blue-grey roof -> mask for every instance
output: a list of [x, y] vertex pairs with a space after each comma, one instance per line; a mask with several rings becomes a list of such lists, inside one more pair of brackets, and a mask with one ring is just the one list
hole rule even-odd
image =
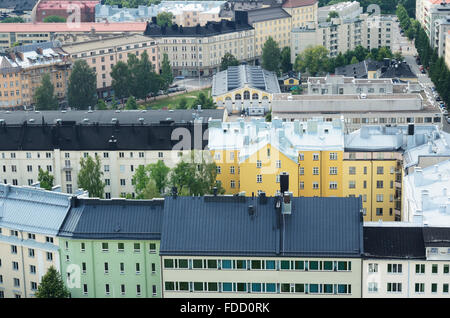
[[44, 234], [49, 235], [56, 235], [69, 209], [72, 195], [62, 193], [58, 193], [30, 187], [23, 187], [0, 184], [0, 227], [8, 228], [27, 232]]
[[161, 232], [162, 218], [164, 206], [164, 200], [159, 199], [149, 200], [135, 200], [115, 199], [111, 200], [91, 199], [76, 199], [73, 207], [70, 211], [60, 230], [58, 236], [67, 237], [75, 239], [122, 239], [159, 240], [161, 236]]
[[[363, 251], [362, 238], [362, 220], [360, 211], [362, 203], [360, 198], [316, 198], [298, 197], [292, 198], [292, 214], [282, 216], [275, 208], [275, 198], [267, 198], [267, 203], [263, 204], [259, 198], [228, 196], [206, 197], [172, 197], [166, 198], [160, 250], [160, 255], [210, 255], [233, 256], [306, 256], [359, 257]], [[248, 211], [249, 205], [253, 205], [255, 212], [252, 217]]]

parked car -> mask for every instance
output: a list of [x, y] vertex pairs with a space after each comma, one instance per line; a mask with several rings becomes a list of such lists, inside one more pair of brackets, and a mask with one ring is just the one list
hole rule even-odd
[[450, 125], [450, 117], [448, 118], [447, 119], [447, 123], [449, 123]]
[[174, 78], [177, 80], [183, 80], [186, 78], [183, 76], [178, 76]]
[[434, 99], [437, 101], [442, 101], [441, 97], [439, 96], [438, 96]]

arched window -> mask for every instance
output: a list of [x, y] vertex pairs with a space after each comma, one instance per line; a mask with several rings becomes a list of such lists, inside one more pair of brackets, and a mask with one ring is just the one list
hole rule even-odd
[[293, 79], [289, 79], [289, 84], [294, 84], [294, 80]]
[[248, 91], [244, 91], [244, 100], [249, 100], [250, 98], [250, 92]]
[[263, 100], [267, 100], [268, 98], [268, 96], [263, 96], [262, 98]]
[[230, 101], [231, 99], [231, 97], [227, 96], [225, 99], [226, 101]]
[[235, 96], [235, 100], [241, 100], [242, 99], [241, 94], [236, 94]]
[[259, 95], [257, 93], [253, 93], [252, 95], [252, 99], [254, 100], [258, 100], [259, 99]]

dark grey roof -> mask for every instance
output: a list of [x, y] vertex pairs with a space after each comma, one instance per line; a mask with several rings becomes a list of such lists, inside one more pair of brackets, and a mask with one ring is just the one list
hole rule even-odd
[[252, 24], [258, 22], [266, 21], [290, 17], [290, 14], [285, 11], [281, 6], [277, 6], [273, 7], [268, 7], [264, 8], [252, 9], [248, 11], [248, 20], [249, 24]]
[[[43, 112], [39, 113], [29, 112], [0, 112], [0, 150], [51, 150], [55, 149], [68, 150], [171, 150], [181, 139], [172, 140], [172, 132], [178, 128], [186, 128], [190, 133], [192, 149], [206, 148], [207, 140], [203, 140], [201, 144], [194, 141], [195, 125], [201, 126], [203, 132], [208, 128], [207, 121], [209, 117], [217, 119], [223, 119], [223, 110], [203, 110], [200, 116], [204, 116], [202, 123], [195, 124], [192, 120], [194, 111], [174, 111], [173, 113], [165, 111], [129, 112], [98, 111], [91, 113], [81, 111], [64, 113], [58, 112]], [[85, 122], [83, 118], [90, 119]], [[144, 119], [141, 124], [140, 118]]]
[[369, 71], [375, 71], [381, 67], [383, 63], [369, 59], [353, 64], [351, 64], [335, 68], [335, 74], [338, 75], [343, 75], [348, 77], [363, 78], [367, 78], [368, 72]]
[[409, 259], [425, 259], [425, 249], [422, 231], [422, 227], [373, 227], [364, 227], [364, 255], [368, 258]]
[[113, 118], [115, 118], [122, 124], [140, 124], [139, 118], [144, 118], [144, 125], [164, 121], [169, 118], [176, 123], [181, 123], [193, 121], [194, 117], [202, 118], [204, 123], [207, 123], [209, 118], [216, 119], [223, 119], [224, 113], [224, 109], [207, 109], [199, 111], [192, 109], [190, 110], [167, 110], [123, 111], [117, 112], [113, 110], [87, 111], [82, 110], [78, 111], [74, 110], [68, 111], [42, 111], [38, 112], [28, 111], [0, 111], [0, 122], [2, 118], [7, 125], [19, 125], [26, 121], [28, 122], [28, 125], [38, 125], [42, 124], [42, 117], [47, 124], [55, 124], [57, 119], [64, 121], [75, 121], [76, 123], [91, 124], [95, 122], [102, 124], [111, 124]]
[[145, 32], [144, 30], [144, 35], [155, 38], [160, 37], [206, 37], [223, 34], [240, 31], [249, 30], [254, 28], [246, 22], [223, 20], [217, 22], [213, 21], [209, 21], [203, 26], [198, 25], [191, 27], [185, 27], [174, 24], [170, 27], [161, 27], [154, 22], [155, 21], [154, 17], [152, 22], [148, 23]]
[[417, 77], [411, 70], [409, 66], [406, 62], [399, 62], [397, 63], [393, 63], [386, 68], [388, 69], [381, 69], [382, 74], [381, 74], [380, 78], [415, 78]]
[[135, 200], [115, 199], [111, 200], [89, 199], [75, 199], [76, 202], [67, 215], [61, 227], [58, 235], [64, 237], [86, 239], [128, 239], [151, 240], [160, 240], [164, 206], [164, 200], [160, 199], [148, 200]]
[[446, 227], [424, 227], [423, 229], [423, 233], [425, 245], [427, 247], [450, 247], [450, 228]]
[[[164, 255], [220, 255], [239, 256], [243, 255], [266, 256], [306, 256], [359, 257], [362, 252], [362, 221], [360, 210], [362, 205], [360, 198], [316, 198], [298, 197], [292, 198], [292, 214], [282, 216], [275, 208], [275, 198], [267, 198], [267, 203], [263, 204], [259, 198], [228, 196], [206, 197], [172, 197], [166, 198], [160, 253]], [[253, 205], [255, 213], [252, 217], [248, 211], [249, 205]]]

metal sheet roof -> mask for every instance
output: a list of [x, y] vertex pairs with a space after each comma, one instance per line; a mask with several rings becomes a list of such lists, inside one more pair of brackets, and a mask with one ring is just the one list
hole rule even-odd
[[70, 211], [60, 230], [59, 235], [63, 237], [90, 239], [124, 239], [159, 240], [161, 236], [161, 228], [164, 205], [164, 200], [157, 199], [153, 200], [132, 200], [116, 199], [110, 200], [88, 199], [77, 199], [75, 205]]
[[[292, 198], [292, 214], [282, 217], [275, 209], [275, 198], [267, 198], [267, 203], [263, 205], [259, 198], [224, 196], [208, 197], [170, 197], [166, 198], [160, 253], [164, 255], [225, 255], [236, 256], [245, 255], [252, 256], [329, 256], [358, 257], [362, 252], [362, 220], [360, 216], [361, 198], [314, 198], [298, 197]], [[249, 211], [250, 204], [254, 207], [255, 213], [250, 216]]]
[[58, 193], [30, 187], [22, 187], [0, 184], [0, 227], [3, 227], [27, 232], [51, 235], [56, 235], [69, 209], [72, 195], [62, 193]]

